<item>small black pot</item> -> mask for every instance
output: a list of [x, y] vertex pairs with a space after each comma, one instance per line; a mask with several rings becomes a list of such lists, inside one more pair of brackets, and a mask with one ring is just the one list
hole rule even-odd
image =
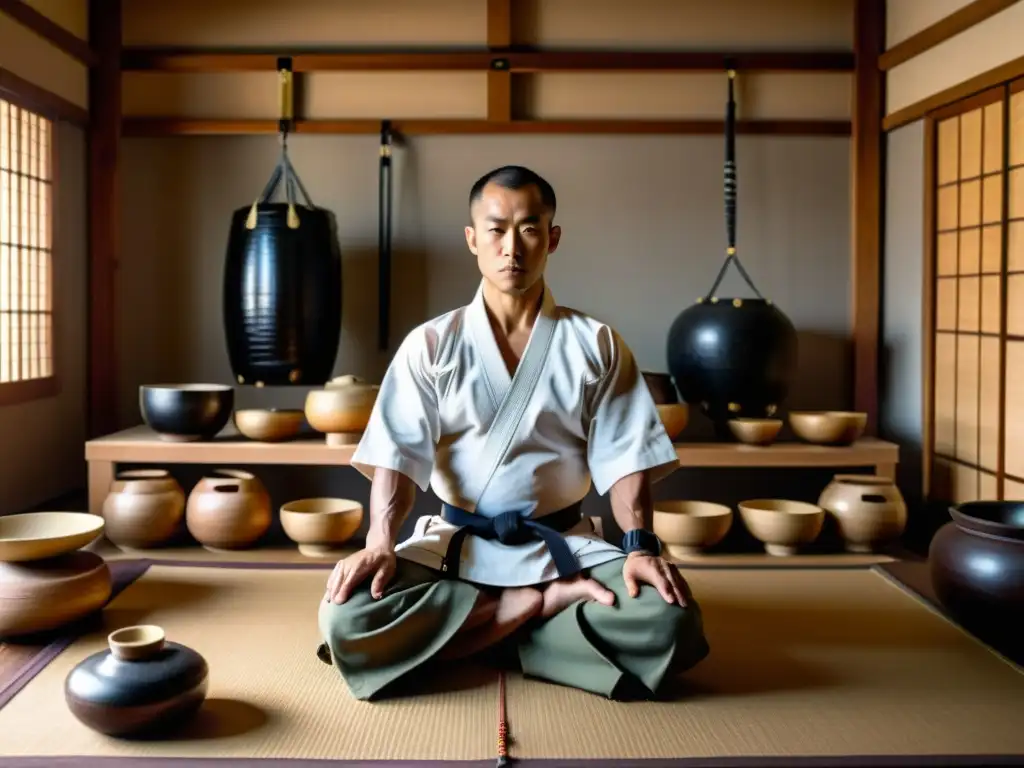
[[196, 651], [179, 644], [165, 641], [162, 629], [153, 625], [122, 628], [110, 635], [110, 649], [89, 656], [72, 669], [65, 681], [65, 700], [72, 714], [85, 725], [99, 732], [116, 737], [149, 736], [177, 727], [197, 712], [206, 697], [208, 685], [208, 664]]
[[146, 424], [166, 440], [185, 441], [210, 440], [225, 428], [234, 410], [234, 390], [230, 385], [210, 384], [182, 384], [178, 385], [144, 385], [140, 387], [139, 399], [141, 415]]

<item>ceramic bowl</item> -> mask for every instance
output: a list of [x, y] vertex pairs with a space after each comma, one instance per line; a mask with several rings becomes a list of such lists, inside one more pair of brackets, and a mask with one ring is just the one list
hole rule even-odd
[[322, 498], [310, 498], [288, 502], [281, 507], [280, 514], [281, 525], [286, 535], [297, 544], [300, 552], [311, 557], [329, 555], [347, 542], [360, 529], [364, 514], [363, 506], [358, 502], [346, 499]]
[[0, 516], [0, 562], [19, 562], [44, 559], [68, 553], [86, 546], [97, 538], [104, 530], [105, 520], [100, 516], [82, 512], [33, 512]]
[[654, 532], [664, 544], [668, 554], [675, 559], [698, 554], [703, 550], [712, 547], [723, 539], [731, 528], [733, 517], [733, 513], [730, 507], [710, 502], [686, 500], [671, 500], [655, 502], [653, 517]]
[[771, 444], [777, 437], [783, 425], [783, 421], [779, 419], [761, 418], [740, 418], [729, 420], [728, 425], [730, 430], [736, 439], [745, 444], [762, 446]]
[[814, 542], [822, 531], [826, 511], [818, 505], [797, 501], [774, 499], [755, 499], [741, 502], [738, 506], [742, 520], [751, 535], [764, 544], [766, 552], [771, 555], [784, 556], [796, 554], [801, 546]]
[[824, 445], [850, 445], [862, 436], [866, 425], [867, 414], [862, 412], [838, 411], [799, 411], [790, 413], [790, 425], [797, 437], [809, 443]]
[[147, 425], [163, 439], [170, 441], [185, 441], [208, 440], [217, 435], [227, 424], [234, 408], [234, 389], [226, 384], [189, 384], [141, 385], [139, 394], [141, 415]]
[[676, 403], [674, 404], [659, 404], [656, 406], [663, 425], [670, 439], [674, 441], [683, 431], [688, 424], [689, 408], [687, 404], [683, 403]]
[[305, 417], [302, 409], [271, 409], [247, 409], [239, 410], [234, 413], [234, 422], [239, 432], [244, 436], [254, 441], [269, 442], [278, 442], [293, 439], [300, 431]]
[[354, 444], [358, 442], [369, 421], [379, 390], [379, 385], [371, 384], [359, 377], [352, 375], [344, 375], [333, 379], [322, 389], [311, 390], [307, 396], [304, 409], [305, 417], [312, 428], [326, 435], [325, 441], [328, 445], [339, 446]]

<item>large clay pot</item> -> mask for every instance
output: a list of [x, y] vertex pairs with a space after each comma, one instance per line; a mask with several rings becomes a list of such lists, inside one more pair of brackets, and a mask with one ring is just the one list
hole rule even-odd
[[0, 562], [0, 637], [8, 638], [50, 631], [87, 617], [104, 606], [112, 594], [112, 579], [108, 565], [100, 555], [85, 551], [74, 551], [56, 557], [14, 563]]
[[107, 735], [121, 737], [154, 734], [165, 729], [178, 727], [196, 712], [205, 700], [208, 688], [208, 664], [202, 656], [190, 648], [166, 640], [160, 627], [149, 625], [123, 628], [108, 636], [109, 649], [90, 655], [73, 668], [65, 679], [64, 692], [67, 705], [76, 718], [88, 727]]
[[[728, 421], [733, 418], [773, 416], [786, 398], [796, 366], [797, 340], [795, 328], [789, 318], [770, 301], [762, 297], [739, 261], [736, 252], [736, 193], [734, 72], [729, 71], [726, 123], [725, 204], [727, 238], [726, 259], [708, 294], [681, 312], [670, 326], [667, 343], [668, 369], [684, 402], [695, 404], [711, 419], [720, 438], [731, 439]], [[735, 265], [757, 298], [721, 298], [715, 293], [729, 265]]]
[[142, 549], [161, 546], [173, 540], [180, 531], [184, 516], [185, 494], [178, 481], [165, 470], [153, 469], [122, 471], [113, 483], [103, 505], [103, 513], [107, 538], [117, 546], [128, 549]]
[[931, 542], [929, 552], [930, 575], [936, 596], [956, 620], [983, 639], [1024, 649], [1024, 632], [1020, 620], [1024, 613], [1024, 501], [972, 501], [950, 507], [951, 520], [938, 530]]
[[[342, 313], [342, 258], [333, 212], [313, 205], [297, 178], [285, 151], [265, 189], [253, 204], [236, 210], [231, 219], [223, 279], [223, 318], [230, 364], [239, 384], [266, 386], [322, 384], [331, 376], [340, 340]], [[287, 201], [279, 203], [268, 202], [283, 177]], [[305, 206], [295, 204], [295, 185], [305, 198]]]
[[907, 521], [907, 507], [901, 492], [890, 478], [870, 475], [849, 475], [841, 474], [835, 476], [819, 496], [818, 504], [835, 519], [848, 551], [868, 554], [878, 546], [898, 539], [905, 529]]
[[358, 442], [369, 421], [379, 390], [379, 385], [371, 384], [353, 374], [333, 378], [324, 389], [309, 391], [305, 404], [305, 417], [313, 429], [326, 434], [325, 443], [333, 446], [348, 445]]
[[190, 534], [207, 549], [218, 550], [236, 550], [251, 547], [267, 532], [272, 522], [270, 497], [261, 481], [252, 474], [241, 470], [220, 469], [201, 479], [189, 495], [186, 507], [186, 524]]

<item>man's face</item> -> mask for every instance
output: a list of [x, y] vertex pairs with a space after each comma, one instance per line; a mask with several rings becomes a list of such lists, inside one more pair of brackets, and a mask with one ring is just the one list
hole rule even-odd
[[551, 225], [551, 213], [543, 205], [539, 189], [532, 185], [516, 190], [507, 189], [495, 184], [487, 184], [480, 199], [471, 208], [472, 225], [465, 229], [469, 249], [477, 258], [478, 266], [482, 276], [503, 293], [522, 296], [543, 277], [548, 254], [556, 250], [560, 235], [560, 228]]

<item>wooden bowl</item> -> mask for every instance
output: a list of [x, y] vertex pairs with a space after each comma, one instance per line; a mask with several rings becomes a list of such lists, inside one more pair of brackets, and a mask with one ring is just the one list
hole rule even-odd
[[292, 439], [300, 432], [304, 418], [304, 413], [302, 409], [271, 409], [245, 409], [234, 412], [234, 420], [236, 427], [241, 434], [252, 440], [264, 442], [279, 442]]
[[326, 435], [326, 444], [334, 446], [350, 445], [358, 442], [369, 421], [380, 386], [371, 384], [356, 376], [346, 375], [334, 378], [322, 389], [310, 391], [307, 396], [304, 410], [306, 418], [312, 428]]
[[867, 414], [862, 412], [836, 411], [802, 411], [789, 413], [791, 428], [799, 438], [809, 443], [823, 445], [848, 445], [860, 438], [866, 426]]
[[668, 404], [674, 404], [679, 402], [678, 394], [670, 374], [666, 373], [649, 371], [641, 371], [642, 375], [655, 403], [659, 405]]
[[779, 419], [759, 418], [739, 418], [729, 420], [728, 425], [731, 432], [739, 441], [746, 444], [762, 446], [771, 444], [777, 437], [783, 425], [783, 421]]
[[85, 551], [73, 551], [51, 558], [19, 563], [0, 563], [0, 637], [17, 637], [56, 630], [100, 610], [112, 595], [112, 578], [108, 565], [101, 556]]
[[105, 520], [100, 516], [82, 512], [34, 512], [0, 516], [0, 562], [20, 562], [55, 557], [84, 547], [96, 539], [104, 530]]
[[307, 556], [313, 557], [331, 554], [350, 539], [361, 526], [364, 514], [363, 506], [354, 500], [327, 498], [312, 498], [296, 500], [285, 504], [280, 509], [281, 524], [286, 535], [297, 544], [300, 552]]
[[683, 431], [688, 424], [689, 410], [689, 406], [684, 403], [676, 403], [674, 404], [657, 404], [657, 408], [663, 425], [669, 438], [674, 441]]
[[825, 517], [825, 510], [819, 506], [799, 501], [772, 499], [755, 499], [742, 502], [738, 505], [741, 516], [746, 527], [751, 534], [765, 545], [766, 552], [771, 555], [784, 556], [796, 554], [800, 546], [813, 542], [821, 533]]
[[657, 501], [654, 506], [653, 520], [654, 532], [664, 544], [668, 554], [677, 559], [698, 554], [703, 550], [712, 547], [723, 539], [731, 528], [733, 517], [733, 513], [730, 507], [710, 502], [686, 500]]
[[140, 411], [145, 423], [159, 435], [161, 439], [178, 442], [213, 439], [227, 424], [234, 408], [234, 389], [226, 384], [191, 384], [140, 385]]

